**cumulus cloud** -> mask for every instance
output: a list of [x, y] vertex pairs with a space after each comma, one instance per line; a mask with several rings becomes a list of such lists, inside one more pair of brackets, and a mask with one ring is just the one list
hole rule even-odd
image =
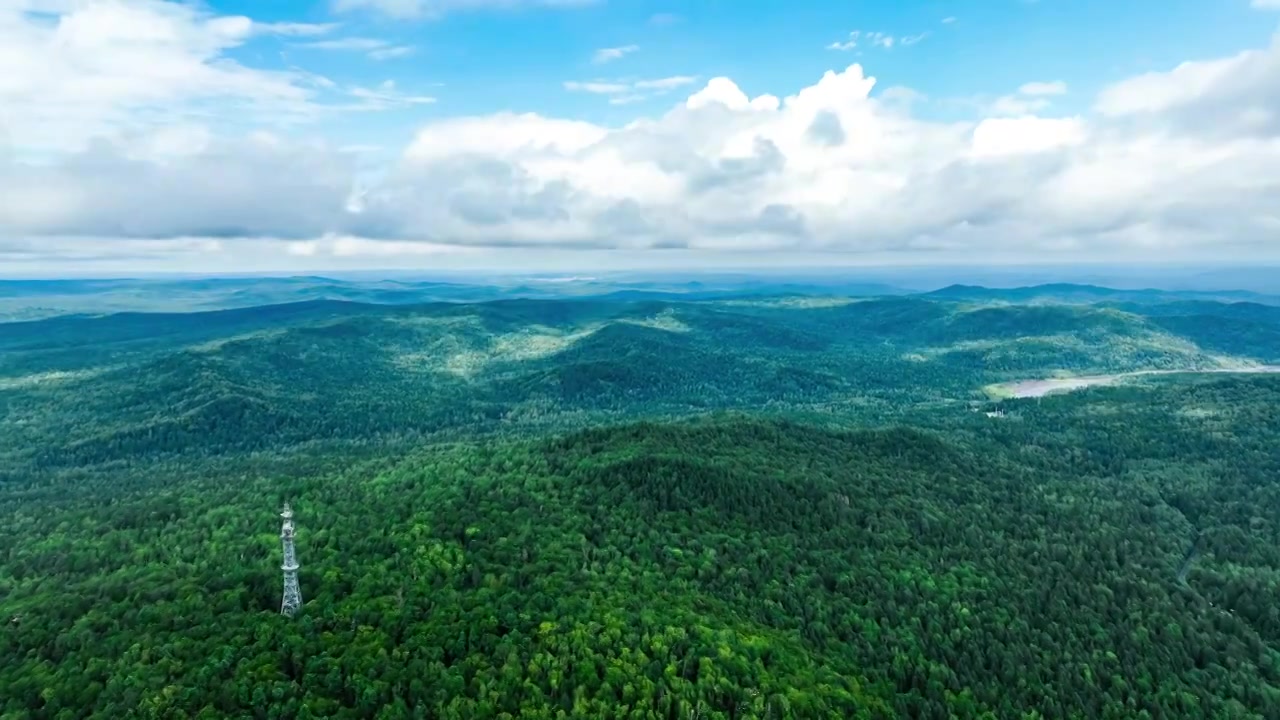
[[1106, 89], [1098, 96], [1095, 107], [1098, 113], [1115, 121], [1127, 120], [1151, 126], [1162, 126], [1188, 132], [1210, 132], [1225, 137], [1251, 136], [1274, 137], [1280, 130], [1280, 34], [1276, 34], [1267, 49], [1244, 51], [1230, 57], [1200, 62], [1185, 62], [1170, 71], [1149, 73], [1125, 80]]
[[[1155, 134], [1101, 117], [991, 117], [975, 123], [937, 123], [918, 120], [872, 97], [873, 80], [855, 64], [789, 97], [750, 96], [728, 78], [716, 78], [667, 115], [610, 130], [585, 124], [554, 125], [555, 144], [538, 147], [525, 143], [458, 165], [460, 154], [435, 155], [429, 162], [406, 161], [393, 180], [369, 193], [376, 221], [357, 229], [366, 234], [406, 237], [430, 228], [426, 238], [439, 242], [766, 249], [993, 252], [1059, 250], [1089, 255], [1167, 245], [1208, 247], [1216, 241], [1264, 241], [1277, 213], [1266, 198], [1280, 186], [1280, 141], [1242, 136], [1224, 144], [1211, 129]], [[507, 133], [536, 138], [554, 121], [526, 115], [506, 118]], [[456, 120], [447, 132], [464, 140], [492, 120]], [[1034, 83], [1021, 88], [1023, 96], [1044, 96], [1066, 91], [1058, 83]], [[430, 194], [430, 177], [463, 178], [454, 188]], [[453, 147], [434, 127], [428, 131], [436, 147]], [[416, 188], [411, 196], [398, 195], [408, 185]], [[411, 219], [395, 208], [413, 208]]]
[[[874, 92], [877, 82], [856, 63], [785, 96], [749, 92], [727, 77], [715, 77], [663, 114], [612, 127], [533, 114], [460, 117], [426, 124], [390, 168], [357, 183], [350, 153], [259, 136], [229, 140], [195, 125], [132, 137], [43, 164], [10, 156], [0, 162], [0, 223], [28, 243], [39, 237], [211, 238], [282, 237], [297, 257], [447, 248], [679, 248], [723, 252], [832, 252], [944, 257], [1155, 257], [1280, 254], [1280, 124], [1280, 43], [1266, 48], [1132, 78], [1102, 90], [1089, 113], [1063, 116], [1037, 104], [1067, 91], [1059, 82], [1028, 82], [1012, 95], [1033, 104], [1016, 113], [990, 112], [971, 121], [944, 122], [915, 116], [911, 105]], [[580, 90], [610, 95], [627, 91], [602, 84]]]
[[352, 257], [398, 257], [419, 255], [445, 255], [474, 254], [478, 249], [422, 242], [386, 241], [373, 240], [346, 235], [328, 234], [320, 238], [301, 241], [292, 241], [285, 244], [285, 252], [292, 256], [309, 258], [319, 256], [330, 256], [339, 258]]
[[217, 238], [253, 236], [306, 237], [318, 235], [344, 221], [344, 206], [351, 192], [352, 165], [347, 157], [320, 146], [290, 143], [263, 132], [221, 141], [200, 127], [178, 127], [122, 141], [97, 140], [85, 149], [55, 163], [26, 163], [0, 155], [0, 226], [25, 236], [88, 236], [145, 239], [168, 239], [197, 236]]
[[1050, 97], [1062, 95], [1068, 91], [1065, 83], [1061, 81], [1042, 82], [1035, 81], [1026, 83], [1019, 87], [1016, 93], [999, 97], [991, 104], [990, 111], [997, 115], [1023, 115], [1042, 111], [1050, 107], [1051, 103]]
[[215, 16], [190, 5], [151, 0], [84, 3], [47, 0], [8, 0], [0, 3], [0, 127], [13, 145], [37, 152], [79, 146], [90, 138], [150, 122], [178, 122], [217, 111], [248, 119], [272, 118], [281, 121], [308, 117], [316, 111], [314, 84], [305, 74], [254, 69], [227, 58], [226, 52], [263, 33], [298, 37], [322, 35], [334, 26], [295, 23], [261, 24], [242, 16]]

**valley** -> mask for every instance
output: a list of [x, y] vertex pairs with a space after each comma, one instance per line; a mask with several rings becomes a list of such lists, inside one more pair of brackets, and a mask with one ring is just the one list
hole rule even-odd
[[1238, 367], [1198, 369], [1193, 368], [1160, 370], [1143, 370], [1099, 376], [1069, 377], [1019, 381], [989, 386], [988, 393], [997, 398], [1038, 398], [1051, 393], [1072, 391], [1090, 387], [1110, 385], [1127, 379], [1155, 375], [1214, 373], [1247, 374], [1280, 372], [1280, 366]]

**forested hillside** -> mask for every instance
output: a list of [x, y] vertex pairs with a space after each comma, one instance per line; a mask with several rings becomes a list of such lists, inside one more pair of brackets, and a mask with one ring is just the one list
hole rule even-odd
[[[1180, 374], [1038, 399], [987, 401], [984, 384], [1060, 374], [1227, 367], [1280, 361], [1280, 318], [1267, 306], [1196, 301], [1061, 305], [899, 297], [861, 300], [788, 296], [707, 300], [505, 300], [475, 304], [375, 305], [324, 301], [193, 314], [62, 317], [0, 326], [0, 711], [0, 718], [380, 717], [385, 718], [1280, 718], [1280, 453], [1280, 376]], [[295, 507], [304, 609], [294, 618], [280, 617], [280, 503]]]
[[0, 441], [0, 456], [44, 466], [66, 466], [185, 453], [261, 450], [302, 443], [463, 438], [474, 432], [501, 433], [572, 428], [633, 417], [674, 416], [717, 409], [798, 410], [885, 421], [926, 404], [960, 404], [983, 397], [979, 388], [992, 382], [1071, 374], [1224, 367], [1280, 361], [1280, 314], [1268, 306], [1208, 303], [1119, 308], [1084, 305], [978, 305], [904, 298], [862, 300], [784, 297], [707, 302], [507, 300], [486, 303], [392, 306], [326, 301], [189, 314], [125, 314], [0, 324], [0, 412], [7, 431]]

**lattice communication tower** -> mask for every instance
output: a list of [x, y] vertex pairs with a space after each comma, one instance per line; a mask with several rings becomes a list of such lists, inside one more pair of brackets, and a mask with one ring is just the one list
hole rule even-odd
[[281, 534], [283, 550], [283, 561], [281, 566], [283, 573], [283, 595], [281, 613], [285, 615], [292, 616], [298, 610], [302, 603], [297, 574], [299, 567], [296, 557], [294, 542], [294, 534], [293, 513], [290, 506], [287, 502], [280, 514], [283, 519]]

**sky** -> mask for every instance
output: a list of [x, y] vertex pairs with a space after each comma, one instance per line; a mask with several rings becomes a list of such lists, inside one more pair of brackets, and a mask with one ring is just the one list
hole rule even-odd
[[1280, 0], [658, 0], [0, 0], [0, 274], [304, 271], [385, 268], [528, 270], [1059, 263], [1280, 262]]

